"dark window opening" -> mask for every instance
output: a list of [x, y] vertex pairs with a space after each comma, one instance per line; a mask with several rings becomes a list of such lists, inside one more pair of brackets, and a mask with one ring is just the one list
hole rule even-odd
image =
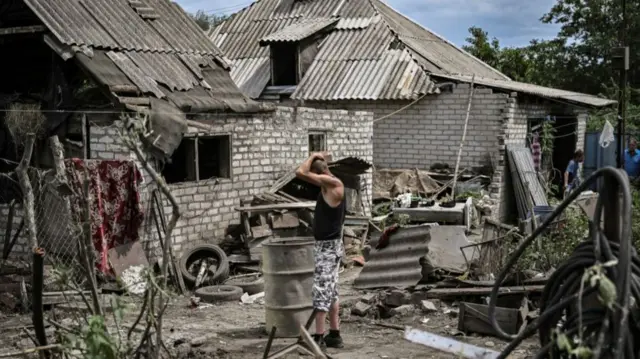
[[309, 153], [318, 152], [323, 152], [327, 151], [326, 147], [326, 134], [322, 133], [310, 133], [308, 137], [309, 147]]
[[168, 183], [192, 182], [214, 178], [231, 178], [231, 143], [229, 135], [219, 136], [185, 137], [180, 144], [171, 157], [171, 161], [165, 163], [162, 173]]
[[271, 47], [272, 77], [272, 86], [293, 86], [298, 84], [298, 70], [297, 60], [298, 56], [297, 51], [297, 46], [290, 44], [273, 44]]

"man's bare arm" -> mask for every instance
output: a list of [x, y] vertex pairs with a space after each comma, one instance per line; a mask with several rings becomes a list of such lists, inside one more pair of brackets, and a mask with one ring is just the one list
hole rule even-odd
[[296, 171], [296, 177], [304, 181], [318, 186], [327, 189], [333, 188], [338, 186], [342, 183], [336, 178], [325, 174], [317, 174], [311, 171], [311, 165], [316, 159], [320, 159], [325, 160], [321, 153], [313, 153], [308, 159], [304, 161]]

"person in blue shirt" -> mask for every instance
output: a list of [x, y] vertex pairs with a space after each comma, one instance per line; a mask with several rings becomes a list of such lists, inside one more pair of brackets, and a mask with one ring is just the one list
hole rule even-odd
[[634, 139], [630, 139], [628, 149], [624, 153], [624, 168], [630, 179], [632, 181], [636, 180], [640, 174], [640, 152], [637, 148], [637, 141]]
[[584, 159], [584, 154], [582, 150], [577, 150], [574, 154], [573, 159], [569, 161], [568, 165], [564, 174], [564, 191], [565, 195], [569, 193], [574, 189], [580, 185], [580, 166]]

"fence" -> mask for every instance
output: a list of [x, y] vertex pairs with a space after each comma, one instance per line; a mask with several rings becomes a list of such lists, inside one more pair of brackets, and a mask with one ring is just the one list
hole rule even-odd
[[[615, 139], [607, 148], [600, 147], [599, 140], [601, 132], [589, 132], [585, 134], [585, 158], [583, 166], [584, 176], [586, 178], [598, 169], [609, 166], [616, 166], [616, 160], [617, 134], [614, 135]], [[626, 135], [624, 143], [625, 147], [631, 137], [639, 138], [640, 133], [631, 133]], [[595, 191], [600, 184], [600, 179], [598, 183], [593, 185], [591, 189]]]

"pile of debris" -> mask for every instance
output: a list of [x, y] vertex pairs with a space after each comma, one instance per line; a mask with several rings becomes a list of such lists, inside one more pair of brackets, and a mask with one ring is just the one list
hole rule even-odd
[[[378, 170], [374, 171], [373, 222], [385, 228], [390, 222], [395, 223], [437, 223], [461, 225], [465, 226], [468, 230], [478, 225], [484, 216], [490, 216], [495, 203], [491, 200], [486, 191], [490, 178], [483, 175], [466, 174], [464, 170], [456, 176], [451, 175], [446, 170], [436, 166], [440, 172], [431, 171], [411, 170]], [[453, 192], [454, 181], [456, 188]]]

